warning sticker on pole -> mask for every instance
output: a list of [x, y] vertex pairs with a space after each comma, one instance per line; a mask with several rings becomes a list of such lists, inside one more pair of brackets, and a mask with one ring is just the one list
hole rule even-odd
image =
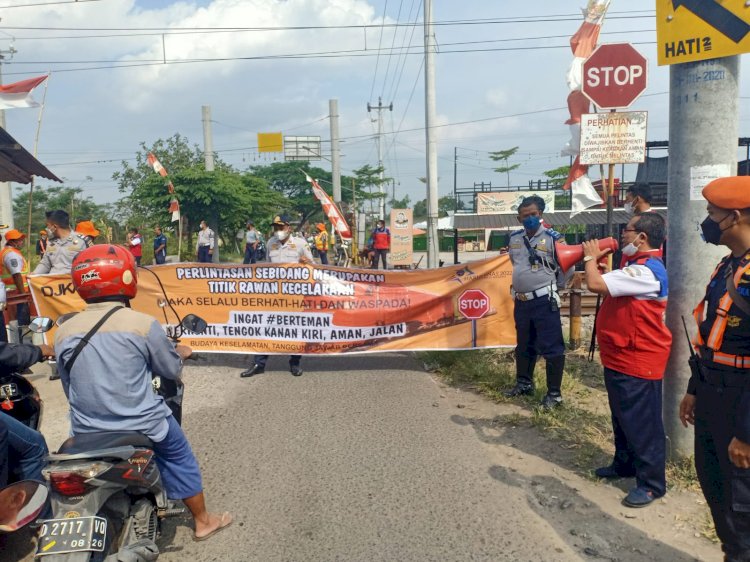
[[580, 160], [581, 164], [589, 165], [596, 164], [617, 164], [640, 163], [645, 161], [646, 152], [647, 118], [648, 113], [644, 111], [634, 112], [613, 112], [582, 115], [581, 126]]
[[694, 166], [690, 168], [690, 200], [695, 201], [705, 200], [702, 194], [703, 188], [712, 181], [721, 177], [726, 177], [732, 175], [730, 171], [730, 166], [726, 164], [713, 165]]

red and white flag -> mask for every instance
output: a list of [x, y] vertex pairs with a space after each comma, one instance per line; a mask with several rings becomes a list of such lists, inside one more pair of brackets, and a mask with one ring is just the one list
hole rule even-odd
[[155, 172], [159, 173], [162, 177], [166, 177], [168, 174], [166, 170], [160, 162], [153, 153], [149, 152], [147, 156], [147, 160], [149, 164], [154, 170]]
[[[147, 162], [155, 171], [165, 178], [168, 176], [168, 172], [153, 153], [149, 152], [147, 156]], [[172, 215], [172, 222], [180, 221], [180, 211], [179, 202], [175, 196], [170, 200], [169, 211]], [[174, 194], [175, 188], [170, 180], [166, 185], [169, 194]]]
[[602, 199], [594, 188], [588, 176], [588, 166], [581, 164], [578, 156], [580, 149], [580, 125], [581, 115], [590, 111], [590, 102], [581, 91], [583, 61], [590, 56], [596, 47], [603, 21], [610, 4], [611, 0], [589, 0], [586, 8], [583, 9], [584, 21], [577, 32], [573, 36], [570, 43], [574, 58], [568, 73], [567, 79], [571, 92], [568, 97], [569, 118], [566, 122], [571, 131], [571, 139], [563, 150], [563, 154], [576, 157], [563, 189], [572, 189], [572, 216], [590, 207], [602, 204]]
[[321, 204], [325, 213], [342, 239], [352, 240], [352, 235], [350, 228], [343, 215], [333, 201], [328, 195], [312, 177], [305, 173], [306, 180], [312, 184], [313, 192]]
[[41, 105], [33, 99], [31, 95], [33, 90], [47, 79], [48, 75], [28, 79], [5, 85], [0, 85], [0, 109], [39, 107]]

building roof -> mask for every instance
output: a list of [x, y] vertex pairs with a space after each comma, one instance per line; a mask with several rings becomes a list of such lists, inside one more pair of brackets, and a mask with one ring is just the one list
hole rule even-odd
[[[459, 230], [486, 229], [497, 229], [520, 228], [516, 215], [512, 214], [455, 214], [454, 219], [454, 227]], [[544, 214], [544, 221], [554, 226], [580, 225], [603, 225], [607, 223], [606, 209], [595, 209], [581, 212], [571, 217], [570, 211], [561, 211]], [[615, 225], [626, 224], [631, 219], [627, 212], [621, 209], [615, 209], [613, 213], [613, 221]], [[666, 208], [653, 208], [653, 210], [666, 218]]]
[[22, 146], [4, 129], [0, 128], [0, 181], [11, 181], [21, 183], [30, 183], [33, 176], [38, 176], [59, 182], [63, 182]]

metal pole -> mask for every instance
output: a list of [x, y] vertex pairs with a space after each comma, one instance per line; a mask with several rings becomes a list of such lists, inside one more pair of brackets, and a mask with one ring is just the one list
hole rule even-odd
[[432, 0], [425, 0], [424, 5], [425, 84], [425, 125], [427, 161], [426, 179], [427, 187], [427, 206], [428, 210], [427, 225], [427, 262], [428, 268], [438, 267], [439, 261], [438, 218], [438, 178], [437, 147], [434, 129], [436, 117], [435, 80], [435, 65], [434, 56], [436, 49], [433, 27]]
[[[205, 170], [208, 172], [214, 172], [214, 157], [212, 137], [211, 116], [211, 106], [204, 105], [202, 108], [202, 117], [204, 144], [204, 154]], [[214, 230], [215, 239], [214, 240], [214, 246], [212, 256], [212, 263], [220, 263], [219, 248], [219, 234], [218, 213], [214, 212], [212, 217], [205, 217], [204, 220], [210, 220], [212, 224], [210, 225]]]
[[[685, 393], [690, 373], [688, 367], [689, 347], [684, 334], [681, 316], [685, 317], [694, 333], [694, 322], [690, 322], [693, 308], [702, 299], [706, 285], [714, 268], [728, 249], [702, 243], [699, 225], [706, 216], [706, 202], [700, 195], [700, 187], [690, 177], [736, 175], [739, 113], [739, 55], [706, 61], [671, 65], [670, 70], [670, 112], [668, 185], [669, 189], [668, 225], [669, 257], [667, 262], [670, 291], [666, 317], [666, 322], [673, 335], [673, 342], [664, 381], [664, 419], [670, 454], [673, 458], [687, 457], [693, 453], [693, 434], [681, 426], [678, 415], [680, 402]], [[707, 81], [693, 79], [709, 69], [720, 79]]]
[[[9, 229], [14, 228], [13, 204], [12, 197], [12, 191], [10, 182], [0, 182], [0, 223], [7, 225]], [[11, 46], [8, 51], [0, 50], [0, 84], [2, 84], [2, 65], [5, 59], [5, 55], [8, 54], [12, 57], [16, 50]], [[7, 130], [4, 110], [0, 110], [0, 128]]]
[[332, 178], [333, 190], [333, 200], [338, 206], [342, 201], [341, 187], [340, 154], [339, 143], [339, 124], [338, 103], [338, 99], [329, 99], [329, 106], [330, 127], [331, 145]]
[[[32, 253], [31, 242], [33, 203], [33, 195], [35, 184], [35, 176], [31, 177], [29, 196], [28, 222], [27, 229], [27, 258], [30, 263], [31, 260]], [[45, 87], [42, 101], [38, 116], [38, 120], [33, 153], [34, 157], [37, 157], [38, 153], [38, 146], [43, 114], [46, 102], [46, 98], [50, 77], [49, 74], [45, 83]]]

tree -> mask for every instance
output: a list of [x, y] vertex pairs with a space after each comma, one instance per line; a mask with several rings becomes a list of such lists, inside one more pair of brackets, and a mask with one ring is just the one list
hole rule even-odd
[[519, 147], [517, 146], [512, 148], [489, 153], [489, 157], [495, 162], [503, 161], [505, 165], [494, 169], [495, 172], [507, 174], [507, 186], [510, 187], [510, 172], [520, 167], [520, 164], [515, 164], [509, 165], [508, 160], [518, 151]]
[[544, 175], [551, 180], [550, 185], [557, 189], [562, 188], [569, 174], [571, 166], [565, 165], [554, 169], [548, 170], [543, 172]]
[[393, 198], [388, 201], [388, 205], [389, 205], [391, 209], [405, 209], [410, 207], [411, 201], [410, 197], [407, 195], [401, 199], [397, 199]]
[[380, 187], [385, 184], [391, 182], [392, 178], [383, 177], [381, 180], [380, 175], [385, 169], [381, 166], [373, 168], [368, 163], [360, 168], [354, 170], [356, 185], [363, 191], [362, 198], [358, 200], [362, 202], [367, 201], [371, 202], [371, 212], [372, 210], [372, 202], [377, 201], [379, 206], [379, 200], [385, 197], [385, 193], [380, 193]]
[[[438, 198], [438, 217], [440, 218], [448, 216], [449, 212], [453, 212], [456, 208], [456, 202], [452, 194]], [[416, 222], [418, 217], [421, 220], [427, 218], [428, 212], [426, 198], [414, 204], [413, 214]], [[464, 208], [461, 203], [458, 208]]]

